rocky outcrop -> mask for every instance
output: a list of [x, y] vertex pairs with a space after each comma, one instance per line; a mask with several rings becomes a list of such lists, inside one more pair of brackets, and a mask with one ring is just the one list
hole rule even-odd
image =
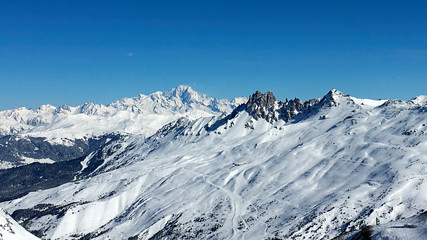
[[[287, 98], [284, 102], [280, 101], [276, 101], [276, 98], [273, 93], [269, 91], [264, 93], [257, 91], [251, 95], [246, 103], [240, 105], [234, 109], [232, 113], [222, 118], [209, 126], [205, 126], [206, 131], [214, 131], [227, 122], [237, 116], [239, 112], [245, 111], [251, 115], [256, 120], [263, 119], [271, 123], [280, 120], [287, 122], [296, 119], [297, 116], [301, 116], [297, 119], [303, 119], [317, 113], [321, 108], [338, 106], [341, 99], [346, 96], [340, 92], [332, 88], [322, 99], [311, 99], [304, 102], [297, 98], [289, 100]], [[346, 98], [346, 101], [353, 101], [349, 98]]]
[[263, 94], [261, 92], [257, 91], [255, 93], [250, 96], [246, 104], [246, 106], [245, 110], [254, 117], [254, 119], [258, 120], [260, 118], [264, 119], [270, 122], [278, 120], [278, 115], [275, 110], [276, 99], [272, 92], [269, 91]]
[[287, 122], [295, 118], [299, 114], [308, 110], [313, 106], [319, 102], [319, 100], [317, 99], [313, 99], [303, 102], [300, 99], [296, 98], [292, 100], [285, 99], [287, 100], [284, 102], [279, 102], [278, 104], [279, 108], [278, 111], [279, 115], [279, 119], [281, 119]]
[[244, 109], [250, 114], [257, 120], [261, 118], [269, 122], [280, 120], [287, 122], [293, 119], [298, 115], [308, 110], [313, 106], [318, 103], [319, 103], [319, 99], [313, 99], [303, 102], [298, 98], [288, 101], [288, 99], [284, 102], [280, 101], [276, 102], [276, 99], [272, 92], [262, 93], [257, 91], [249, 97], [249, 99], [245, 105]]

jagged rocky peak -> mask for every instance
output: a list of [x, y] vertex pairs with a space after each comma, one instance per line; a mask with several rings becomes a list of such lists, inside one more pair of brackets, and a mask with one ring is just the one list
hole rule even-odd
[[240, 108], [238, 109], [247, 111], [250, 115], [252, 115], [256, 121], [261, 118], [271, 123], [271, 122], [279, 120], [283, 120], [287, 122], [291, 120], [296, 116], [301, 113], [307, 110], [312, 106], [318, 103], [320, 101], [317, 99], [312, 99], [304, 102], [297, 98], [289, 100], [287, 98], [285, 102], [277, 101], [273, 93], [269, 91], [265, 93], [261, 93], [260, 91], [256, 91], [255, 93], [250, 96], [246, 104], [245, 104]]
[[[344, 95], [343, 93], [335, 89], [331, 89], [320, 101], [326, 103], [328, 107], [336, 106], [339, 104], [339, 100], [340, 98], [348, 96], [349, 95]], [[353, 101], [350, 99], [346, 99], [351, 101]]]
[[72, 111], [72, 107], [66, 104], [63, 104], [62, 106], [55, 109], [55, 113], [57, 114], [62, 113], [70, 113]]
[[275, 111], [275, 107], [276, 99], [272, 92], [269, 91], [265, 93], [264, 94], [259, 91], [256, 91], [255, 93], [250, 96], [246, 104], [246, 108], [245, 110], [250, 114], [257, 120], [257, 119], [262, 118], [270, 122], [277, 120], [277, 115]]
[[298, 115], [305, 113], [316, 112], [322, 107], [334, 107], [344, 103], [349, 104], [355, 102], [348, 96], [335, 89], [331, 89], [322, 99], [312, 99], [305, 101], [301, 101], [300, 99], [296, 98], [289, 100], [287, 98], [284, 102], [280, 101], [276, 101], [276, 99], [272, 92], [261, 93], [260, 91], [257, 91], [249, 97], [247, 103], [236, 109], [238, 111], [245, 110], [257, 120], [261, 118], [266, 120], [270, 123], [274, 121], [281, 120], [287, 122], [293, 119]]
[[250, 96], [247, 103], [248, 107], [256, 107], [269, 108], [273, 107], [276, 100], [276, 99], [272, 92], [268, 91], [267, 92], [263, 94], [259, 91], [256, 91], [255, 93]]
[[287, 122], [294, 118], [299, 114], [310, 109], [310, 107], [316, 104], [320, 101], [317, 99], [313, 99], [303, 102], [299, 99], [295, 98], [288, 101], [288, 99], [287, 98], [285, 102], [279, 102], [278, 104], [279, 108], [278, 110], [279, 114], [279, 118]]

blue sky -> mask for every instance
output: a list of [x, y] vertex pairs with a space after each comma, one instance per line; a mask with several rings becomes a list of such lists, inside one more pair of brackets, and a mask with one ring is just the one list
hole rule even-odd
[[0, 110], [23, 106], [34, 108], [47, 103], [59, 106], [63, 104], [76, 105], [86, 102], [92, 102], [105, 104], [123, 97], [131, 97], [141, 93], [148, 94], [158, 90], [166, 90], [181, 84], [190, 85], [197, 91], [219, 98], [231, 98], [237, 96], [247, 96], [256, 90], [273, 91], [278, 99], [298, 97], [304, 99], [323, 97], [332, 87], [357, 97], [404, 99], [427, 93], [427, 3], [422, 1], [209, 1], [22, 1], [0, 1]]

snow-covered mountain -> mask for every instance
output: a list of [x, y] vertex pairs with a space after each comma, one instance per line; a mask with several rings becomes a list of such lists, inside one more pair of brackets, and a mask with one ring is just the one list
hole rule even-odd
[[1, 209], [0, 210], [0, 239], [4, 239], [23, 240], [36, 240], [39, 239], [27, 231], [21, 226], [13, 219], [9, 216]]
[[148, 95], [141, 94], [133, 98], [124, 98], [106, 106], [92, 103], [87, 103], [80, 106], [73, 107], [66, 105], [55, 107], [51, 105], [44, 105], [35, 110], [31, 110], [24, 107], [0, 112], [0, 135], [20, 134], [25, 136], [44, 137], [62, 143], [61, 139], [67, 138], [72, 139], [94, 136], [98, 136], [112, 132], [151, 135], [163, 125], [180, 117], [185, 116], [193, 119], [231, 112], [237, 106], [245, 102], [246, 98], [236, 98], [231, 101], [224, 99], [219, 100], [196, 92], [188, 86], [182, 85], [165, 92], [158, 92]]
[[124, 98], [107, 106], [90, 103], [75, 107], [64, 105], [60, 107], [56, 107], [49, 105], [44, 105], [36, 110], [21, 108], [0, 112], [0, 170], [24, 165], [35, 162], [48, 163], [70, 160], [84, 156], [112, 139], [129, 134], [145, 137], [152, 135], [164, 125], [181, 117], [193, 119], [230, 113], [235, 107], [245, 102], [246, 98], [236, 98], [231, 101], [225, 99], [219, 100], [196, 92], [188, 86], [182, 85], [165, 92], [158, 92], [148, 95], [139, 95], [133, 98]]
[[[357, 99], [333, 89], [321, 98], [303, 102], [298, 99], [278, 101], [271, 92], [263, 93], [257, 92], [250, 96], [247, 102], [225, 115], [213, 114], [203, 117], [180, 117], [165, 125], [148, 138], [135, 134], [126, 135], [107, 142], [98, 149], [81, 158], [48, 164], [36, 163], [0, 171], [3, 183], [0, 187], [0, 207], [8, 211], [14, 219], [29, 231], [44, 239], [323, 239], [360, 239], [364, 237], [398, 239], [426, 238], [427, 182], [427, 104], [425, 95], [409, 101]], [[120, 108], [120, 103], [114, 103], [114, 108]]]

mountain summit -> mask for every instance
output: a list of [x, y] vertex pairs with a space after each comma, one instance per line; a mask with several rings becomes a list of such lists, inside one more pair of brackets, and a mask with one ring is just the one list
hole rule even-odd
[[[94, 115], [79, 112], [79, 108], [64, 106], [59, 110], [51, 106], [44, 106], [37, 114], [47, 111], [54, 121], [33, 126], [33, 130], [45, 134], [67, 134], [75, 128], [82, 132], [90, 131], [76, 121], [82, 121], [90, 127], [100, 128], [90, 122], [96, 119], [97, 123], [117, 130], [119, 126], [126, 126], [127, 134], [113, 134], [54, 142], [50, 139], [13, 135], [0, 138], [0, 156], [9, 158], [0, 162], [0, 167], [5, 166], [4, 161], [24, 161], [23, 165], [8, 165], [0, 171], [0, 205], [7, 213], [0, 216], [5, 229], [19, 229], [18, 224], [38, 237], [44, 239], [359, 239], [426, 239], [427, 225], [427, 171], [427, 106], [422, 96], [410, 101], [357, 99], [333, 89], [321, 98], [304, 101], [297, 99], [278, 101], [271, 92], [256, 92], [232, 111], [224, 113], [213, 106], [220, 101], [195, 93], [188, 87], [179, 87], [170, 91], [123, 99], [108, 106], [92, 106]], [[18, 108], [15, 112], [18, 120], [21, 112], [34, 112]], [[147, 133], [150, 126], [150, 134], [140, 135], [142, 128]]]
[[234, 106], [227, 100], [220, 100], [206, 96], [205, 94], [201, 94], [195, 91], [189, 86], [182, 85], [164, 92], [156, 92], [149, 95], [145, 95], [141, 94], [133, 98], [125, 98], [112, 103], [107, 106], [117, 109], [124, 110], [139, 111], [140, 113], [151, 114], [171, 114], [184, 113], [198, 110], [208, 112], [230, 112]]
[[245, 110], [255, 118], [253, 119], [257, 119], [261, 118], [265, 119], [270, 122], [274, 119], [277, 119], [276, 115], [274, 111], [275, 109], [276, 99], [272, 92], [269, 91], [263, 94], [261, 92], [257, 91], [255, 93], [250, 96], [246, 104], [246, 106]]
[[[36, 110], [31, 110], [24, 108], [2, 111], [0, 113], [0, 135], [18, 134], [51, 138], [81, 138], [86, 136], [99, 135], [115, 132], [150, 135], [163, 125], [180, 117], [187, 116], [192, 119], [229, 113], [245, 99], [237, 98], [232, 101], [225, 99], [216, 99], [197, 92], [188, 86], [182, 85], [164, 92], [156, 92], [149, 95], [140, 94], [132, 98], [124, 98], [109, 104], [107, 106], [99, 104], [89, 103], [74, 107], [66, 105], [59, 107], [55, 107], [51, 105], [44, 105]], [[67, 125], [69, 129], [63, 131]]]
[[351, 101], [354, 104], [352, 99], [335, 89], [331, 89], [322, 99], [313, 99], [303, 102], [300, 99], [296, 98], [289, 100], [287, 98], [285, 102], [277, 101], [273, 93], [269, 91], [265, 93], [258, 91], [249, 96], [248, 101], [237, 108], [234, 111], [231, 115], [225, 118], [232, 118], [240, 111], [245, 111], [256, 120], [260, 119], [264, 119], [268, 122], [272, 123], [279, 120], [287, 122], [293, 119], [297, 116], [307, 114], [310, 112], [318, 112], [319, 109], [323, 107], [331, 107], [336, 106], [342, 102], [347, 102], [349, 105]]

